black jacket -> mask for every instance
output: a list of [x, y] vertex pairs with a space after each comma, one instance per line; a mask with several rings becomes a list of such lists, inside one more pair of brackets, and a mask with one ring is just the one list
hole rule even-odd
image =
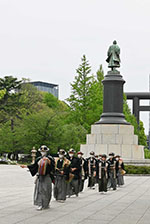
[[116, 159], [114, 158], [111, 159], [113, 160], [109, 159], [107, 160], [108, 166], [108, 171], [110, 171], [111, 167], [115, 167], [116, 170]]
[[87, 177], [87, 170], [88, 172], [87, 160], [86, 160], [83, 158], [79, 158], [80, 166], [80, 176], [82, 176], [82, 164], [83, 166], [83, 167], [85, 175], [85, 180]]
[[59, 171], [63, 171], [64, 173], [65, 174], [62, 174], [66, 176], [66, 180], [70, 179], [69, 178], [70, 166], [70, 164], [66, 164], [64, 160], [61, 160], [59, 159], [55, 161], [55, 173], [56, 177], [58, 175], [63, 175], [59, 173], [61, 172]]
[[[119, 169], [120, 168], [124, 170], [124, 165], [123, 161], [120, 165], [118, 160], [117, 162], [116, 160], [116, 170], [118, 173]], [[120, 166], [120, 167], [119, 168], [119, 166]]]
[[[46, 175], [48, 175], [49, 174], [53, 181], [53, 176], [55, 168], [55, 162], [53, 158], [54, 157], [49, 156], [45, 156], [51, 161], [51, 163], [47, 165], [46, 170], [45, 176]], [[27, 166], [32, 176], [35, 176], [38, 172], [38, 163], [41, 158], [42, 160], [42, 156], [38, 157], [35, 161], [35, 163]]]
[[90, 171], [89, 169], [91, 169], [91, 173], [93, 173], [94, 172], [96, 168], [97, 160], [94, 158], [89, 157], [87, 160], [87, 170], [88, 176]]
[[[95, 168], [96, 171], [96, 175], [98, 179], [99, 177], [99, 172], [101, 172], [101, 176], [104, 175], [106, 176], [108, 165], [107, 161], [98, 160], [96, 164], [96, 170]], [[101, 170], [99, 170], [99, 165], [101, 165]]]
[[70, 157], [67, 158], [70, 160], [71, 164], [70, 163], [70, 168], [76, 168], [76, 170], [75, 171], [71, 171], [71, 172], [74, 176], [74, 179], [78, 179], [80, 176], [80, 163], [79, 159], [73, 156], [72, 158]]

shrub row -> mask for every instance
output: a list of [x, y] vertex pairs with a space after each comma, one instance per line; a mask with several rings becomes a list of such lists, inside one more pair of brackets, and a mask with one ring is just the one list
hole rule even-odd
[[141, 166], [129, 165], [125, 165], [125, 168], [126, 174], [150, 174], [150, 166]]

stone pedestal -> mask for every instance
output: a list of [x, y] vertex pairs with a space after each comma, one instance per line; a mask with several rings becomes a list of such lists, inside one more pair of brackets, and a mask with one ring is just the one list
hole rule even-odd
[[144, 159], [144, 146], [138, 145], [138, 136], [134, 134], [134, 127], [131, 125], [111, 124], [96, 124], [91, 126], [91, 134], [88, 134], [86, 139], [86, 143], [85, 145], [81, 145], [80, 149], [84, 154], [85, 157], [88, 157], [90, 151], [94, 151], [96, 155], [97, 154], [103, 154], [103, 153], [108, 155], [111, 152], [115, 152], [113, 153], [118, 154], [124, 159], [130, 160], [139, 159]]
[[125, 117], [123, 113], [123, 86], [125, 82], [123, 78], [118, 71], [109, 71], [102, 82], [104, 87], [103, 96], [103, 112], [100, 119], [96, 124], [120, 124], [129, 125], [129, 124], [125, 119]]

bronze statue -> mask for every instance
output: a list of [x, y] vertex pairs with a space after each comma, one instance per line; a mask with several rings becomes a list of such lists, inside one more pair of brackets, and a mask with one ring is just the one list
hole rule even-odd
[[120, 55], [119, 57], [120, 53], [120, 49], [118, 45], [117, 44], [116, 39], [114, 42], [113, 40], [113, 45], [110, 46], [108, 50], [107, 55], [108, 56], [106, 60], [108, 63], [108, 67], [112, 69], [112, 71], [116, 71], [116, 69], [114, 68], [120, 67]]

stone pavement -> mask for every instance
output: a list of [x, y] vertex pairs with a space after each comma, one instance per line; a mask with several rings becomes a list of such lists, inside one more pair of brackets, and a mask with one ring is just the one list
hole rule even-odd
[[34, 184], [34, 179], [26, 169], [23, 169], [18, 166], [0, 165], [0, 224], [47, 224], [51, 223], [56, 224], [96, 224], [150, 224], [150, 177], [142, 176], [134, 176], [130, 177], [126, 176], [125, 179], [126, 185], [116, 191], [109, 191], [106, 196], [99, 193], [96, 190], [91, 190], [86, 188], [83, 193], [80, 194], [78, 198], [74, 197], [70, 198], [63, 204], [57, 202], [53, 199], [51, 203], [51, 208], [47, 210], [37, 211], [32, 204], [32, 200]]

